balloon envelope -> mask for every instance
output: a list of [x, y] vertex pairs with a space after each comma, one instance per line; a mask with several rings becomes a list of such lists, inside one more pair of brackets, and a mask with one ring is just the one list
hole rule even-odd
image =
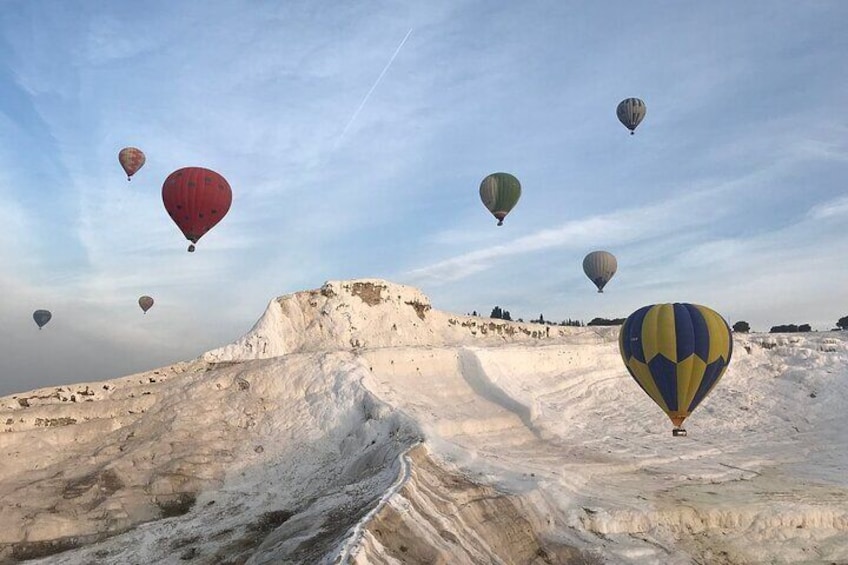
[[138, 299], [138, 303], [145, 314], [154, 304], [154, 300], [152, 297], [144, 295]]
[[52, 317], [51, 311], [46, 310], [40, 310], [42, 309], [34, 311], [33, 315], [33, 319], [40, 329], [48, 323]]
[[619, 339], [620, 352], [628, 372], [644, 391], [668, 416], [677, 429], [683, 422], [711, 391], [723, 375], [730, 362], [732, 351], [732, 338], [728, 324], [720, 315], [708, 307], [684, 303], [647, 305], [631, 314], [621, 327]]
[[627, 98], [619, 103], [616, 110], [617, 117], [621, 123], [631, 131], [631, 136], [646, 114], [646, 105], [640, 98]]
[[217, 172], [199, 167], [186, 167], [175, 171], [168, 176], [163, 185], [162, 194], [163, 202], [168, 213], [187, 239], [192, 242], [188, 251], [194, 251], [194, 244], [226, 215], [232, 202], [232, 193], [228, 182]]
[[489, 175], [482, 180], [480, 187], [480, 197], [484, 205], [494, 216], [498, 221], [498, 225], [502, 225], [504, 219], [517, 203], [521, 194], [521, 186], [517, 178], [508, 173], [498, 172]]
[[146, 160], [144, 153], [140, 149], [133, 147], [126, 147], [121, 150], [118, 156], [119, 162], [127, 175], [128, 181], [143, 166]]
[[593, 251], [586, 255], [583, 261], [583, 268], [586, 275], [597, 287], [600, 294], [605, 286], [617, 271], [617, 260], [612, 254], [606, 251]]

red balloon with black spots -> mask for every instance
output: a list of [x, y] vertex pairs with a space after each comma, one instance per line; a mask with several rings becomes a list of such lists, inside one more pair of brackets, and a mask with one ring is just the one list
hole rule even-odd
[[186, 167], [175, 171], [168, 176], [163, 185], [162, 194], [164, 205], [168, 213], [187, 239], [192, 242], [188, 250], [192, 252], [198, 240], [221, 220], [228, 213], [232, 200], [232, 191], [226, 179], [215, 171], [200, 167]]

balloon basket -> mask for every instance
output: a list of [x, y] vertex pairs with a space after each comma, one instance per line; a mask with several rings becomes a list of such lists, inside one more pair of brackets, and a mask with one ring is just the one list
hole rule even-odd
[[687, 436], [687, 432], [685, 429], [681, 428], [674, 428], [672, 431], [672, 435], [675, 437], [685, 437]]

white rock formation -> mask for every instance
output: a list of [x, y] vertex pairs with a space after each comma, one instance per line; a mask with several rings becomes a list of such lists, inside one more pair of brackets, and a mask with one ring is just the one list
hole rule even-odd
[[332, 281], [320, 289], [277, 298], [244, 338], [192, 361], [115, 380], [43, 389], [0, 398], [0, 563], [32, 558], [44, 563], [663, 563], [844, 562], [848, 560], [848, 333], [736, 336], [734, 359], [722, 383], [687, 422], [689, 438], [672, 438], [668, 421], [627, 375], [618, 355], [617, 328], [578, 328], [521, 324], [438, 312], [419, 290], [378, 280]]
[[328, 281], [321, 289], [283, 296], [273, 300], [250, 332], [232, 344], [205, 354], [202, 359], [210, 362], [235, 361], [275, 357], [297, 352], [356, 350], [402, 346], [453, 346], [464, 344], [538, 343], [540, 338], [573, 335], [573, 328], [512, 323], [486, 318], [453, 315], [432, 309], [429, 299], [419, 289], [375, 279], [364, 279], [351, 281]]

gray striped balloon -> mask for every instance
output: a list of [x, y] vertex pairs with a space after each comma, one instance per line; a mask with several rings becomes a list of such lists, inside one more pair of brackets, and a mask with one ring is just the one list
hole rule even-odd
[[635, 133], [634, 131], [646, 115], [646, 105], [640, 98], [627, 98], [618, 104], [616, 112], [618, 118], [621, 123], [631, 131], [631, 136]]
[[617, 261], [614, 255], [606, 251], [594, 251], [586, 255], [583, 261], [583, 268], [586, 275], [597, 287], [600, 294], [605, 286], [617, 271]]

